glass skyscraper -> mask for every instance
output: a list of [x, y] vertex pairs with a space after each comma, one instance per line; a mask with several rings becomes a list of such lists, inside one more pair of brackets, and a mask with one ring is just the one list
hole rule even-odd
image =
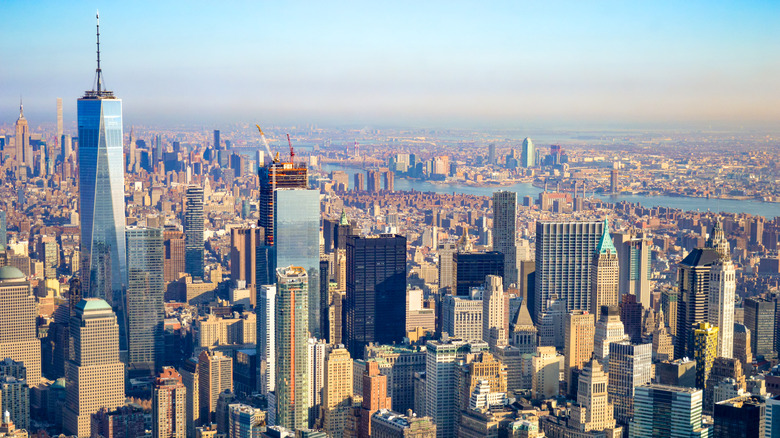
[[293, 266], [305, 268], [307, 274], [309, 297], [308, 305], [309, 311], [309, 328], [313, 337], [321, 338], [320, 328], [319, 265], [320, 267], [319, 244], [320, 212], [319, 191], [315, 190], [295, 189], [277, 189], [275, 193], [274, 212], [275, 243], [272, 249], [273, 270], [279, 267]]
[[116, 313], [120, 329], [120, 350], [126, 349], [126, 324], [124, 295], [127, 283], [125, 224], [123, 146], [122, 102], [102, 86], [102, 74], [98, 56], [97, 79], [95, 89], [86, 92], [77, 102], [78, 121], [79, 207], [81, 226], [81, 275], [84, 297], [95, 297], [107, 300]]
[[185, 272], [189, 274], [194, 278], [203, 278], [204, 274], [204, 191], [202, 187], [196, 186], [191, 186], [187, 188], [186, 197], [187, 204], [184, 221], [185, 243]]
[[128, 327], [128, 355], [129, 371], [152, 375], [162, 364], [164, 341], [163, 337], [164, 325], [164, 253], [162, 228], [128, 227], [126, 231], [127, 243], [128, 284], [127, 295]]

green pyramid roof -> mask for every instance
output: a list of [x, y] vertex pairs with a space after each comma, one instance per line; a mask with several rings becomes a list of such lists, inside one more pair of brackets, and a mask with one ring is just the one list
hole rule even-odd
[[605, 254], [608, 252], [615, 254], [617, 252], [609, 233], [609, 224], [607, 219], [605, 219], [603, 232], [599, 242], [596, 248], [596, 254]]

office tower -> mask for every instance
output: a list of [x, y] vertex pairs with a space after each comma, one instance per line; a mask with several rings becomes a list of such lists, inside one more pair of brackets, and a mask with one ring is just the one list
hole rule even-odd
[[439, 243], [438, 248], [439, 274], [439, 291], [441, 295], [454, 294], [455, 284], [454, 255], [457, 251], [457, 244], [450, 242]]
[[660, 311], [657, 316], [655, 329], [652, 333], [652, 353], [654, 361], [669, 361], [673, 360], [674, 352], [673, 338], [665, 324], [663, 311]]
[[186, 390], [186, 436], [191, 437], [195, 435], [195, 427], [201, 424], [200, 415], [200, 407], [199, 368], [198, 361], [199, 359], [196, 355], [183, 362], [179, 371]]
[[7, 218], [6, 211], [0, 211], [0, 252], [6, 253], [7, 249]]
[[354, 190], [358, 192], [360, 192], [364, 191], [364, 180], [365, 178], [363, 173], [362, 172], [358, 172], [353, 175], [354, 181]]
[[30, 389], [25, 379], [21, 378], [17, 378], [9, 375], [0, 376], [0, 407], [3, 413], [9, 414], [10, 419], [18, 428], [29, 430], [30, 426]]
[[241, 403], [233, 403], [228, 406], [227, 438], [245, 438], [258, 437], [265, 430], [266, 418], [266, 412], [260, 409]]
[[37, 386], [41, 379], [41, 344], [36, 331], [37, 305], [30, 284], [20, 270], [11, 266], [2, 266], [0, 270], [0, 357], [7, 358], [23, 363], [26, 369], [26, 379], [29, 385]]
[[522, 143], [521, 162], [521, 166], [528, 168], [536, 166], [536, 154], [534, 144], [530, 138], [525, 138]]
[[387, 172], [383, 172], [384, 178], [384, 190], [390, 193], [394, 192], [394, 183], [395, 175], [394, 173], [390, 171], [385, 171]]
[[173, 367], [163, 367], [162, 371], [156, 379], [153, 387], [152, 410], [153, 438], [185, 438], [187, 434], [186, 422], [187, 418], [187, 390], [182, 381], [182, 377]]
[[[571, 374], [574, 369], [579, 369], [590, 359], [594, 351], [595, 323], [594, 316], [586, 311], [576, 310], [571, 312], [566, 317], [565, 334], [565, 370], [564, 379], [568, 385], [572, 383]], [[570, 393], [573, 388], [569, 387]]]
[[703, 393], [700, 389], [654, 384], [640, 386], [635, 389], [634, 412], [634, 418], [630, 423], [629, 438], [661, 437], [708, 437], [711, 430], [702, 423], [702, 409]]
[[275, 320], [276, 312], [275, 308], [276, 296], [276, 286], [272, 285], [261, 285], [258, 291], [257, 305], [256, 309], [257, 317], [257, 352], [259, 383], [260, 393], [265, 394], [275, 391], [276, 376], [275, 372], [276, 350], [275, 346], [276, 334], [276, 327]]
[[425, 410], [419, 415], [426, 415], [431, 417], [437, 426], [437, 437], [442, 438], [455, 436], [455, 424], [458, 412], [456, 405], [456, 387], [455, 372], [459, 361], [468, 362], [475, 354], [487, 351], [489, 345], [480, 341], [468, 342], [460, 340], [450, 340], [448, 341], [428, 341], [426, 345], [427, 349], [425, 388]]
[[643, 311], [641, 303], [637, 302], [637, 296], [628, 294], [622, 296], [620, 304], [620, 317], [623, 324], [625, 332], [633, 343], [640, 343], [642, 338], [642, 317]]
[[29, 126], [27, 121], [23, 114], [23, 106], [20, 98], [20, 113], [15, 125], [15, 136], [14, 140], [15, 144], [15, 157], [17, 169], [26, 166], [32, 168], [32, 151], [30, 145], [30, 139]]
[[711, 265], [720, 259], [716, 250], [712, 248], [696, 248], [678, 265], [678, 286], [679, 294], [677, 302], [677, 313], [675, 357], [693, 356], [693, 350], [691, 330], [694, 324], [708, 321], [708, 310], [709, 304], [708, 299], [710, 284]]
[[711, 371], [713, 362], [716, 356], [718, 333], [718, 328], [713, 326], [705, 322], [695, 324], [692, 328], [693, 336], [693, 356], [696, 363], [696, 387], [703, 389]]
[[307, 354], [308, 360], [307, 372], [309, 377], [308, 388], [309, 427], [314, 427], [315, 422], [319, 416], [320, 408], [322, 404], [322, 395], [325, 384], [325, 360], [327, 343], [323, 340], [318, 340], [315, 338], [308, 338], [308, 350]]
[[619, 173], [618, 169], [611, 169], [610, 174], [610, 192], [611, 194], [615, 194], [619, 193], [620, 189], [619, 182]]
[[63, 134], [63, 109], [62, 98], [56, 98], [57, 120], [57, 129], [56, 133], [58, 140]]
[[391, 397], [388, 396], [388, 377], [380, 373], [379, 362], [372, 360], [366, 363], [366, 369], [363, 374], [362, 378], [363, 392], [362, 390], [363, 398], [360, 413], [360, 422], [358, 432], [358, 437], [369, 437], [371, 429], [371, 416], [381, 409], [391, 409]]
[[502, 253], [495, 251], [480, 253], [469, 253], [460, 251], [454, 254], [455, 286], [456, 295], [461, 296], [468, 296], [471, 288], [480, 287], [484, 284], [485, 280], [488, 275], [504, 276], [504, 256]]
[[707, 247], [716, 249], [719, 256], [717, 260], [712, 264], [710, 278], [708, 304], [708, 317], [710, 324], [718, 328], [718, 337], [717, 357], [733, 357], [734, 329], [734, 308], [736, 285], [734, 264], [731, 260], [729, 244], [725, 237], [720, 221], [716, 221], [707, 243]]
[[[60, 139], [61, 153], [63, 157], [62, 161], [64, 166], [68, 163], [70, 158], [73, 153], [73, 148], [71, 135], [64, 134], [59, 137]], [[67, 172], [66, 175], [70, 175]], [[67, 176], [68, 178], [71, 176]]]
[[607, 367], [609, 362], [610, 344], [622, 341], [627, 339], [624, 330], [624, 326], [620, 319], [618, 307], [613, 306], [602, 306], [599, 313], [599, 318], [595, 325], [594, 354], [603, 366]]
[[704, 402], [703, 409], [705, 413], [712, 414], [714, 404], [731, 397], [725, 397], [721, 391], [716, 391], [716, 386], [722, 383], [727, 383], [738, 389], [743, 391], [747, 389], [746, 381], [741, 362], [733, 358], [715, 357], [713, 361], [709, 375], [705, 384]]
[[309, 298], [307, 272], [302, 267], [277, 268], [277, 288], [275, 320], [276, 324], [276, 359], [276, 424], [289, 428], [304, 429], [308, 427], [308, 399], [309, 377], [307, 372], [308, 362], [309, 312], [308, 308]]
[[38, 235], [36, 245], [36, 256], [38, 260], [43, 263], [44, 271], [44, 278], [49, 279], [56, 279], [57, 275], [57, 270], [59, 263], [59, 247], [55, 236]]
[[554, 293], [547, 302], [546, 311], [541, 316], [539, 323], [539, 342], [540, 346], [553, 346], [558, 349], [563, 349], [565, 344], [565, 325], [568, 312], [565, 300], [559, 300]]
[[347, 347], [353, 358], [362, 358], [364, 346], [372, 342], [383, 344], [400, 343], [405, 335], [406, 267], [406, 238], [398, 235], [383, 234], [377, 237], [348, 236], [347, 241], [347, 281], [345, 311], [345, 339]]
[[631, 231], [612, 234], [613, 242], [617, 252], [619, 263], [619, 289], [622, 294], [632, 294], [637, 296], [637, 300], [646, 308], [650, 308], [650, 281], [652, 272], [651, 267], [651, 253], [650, 249], [652, 242], [644, 233]]
[[198, 357], [198, 381], [199, 397], [200, 417], [201, 421], [207, 423], [216, 421], [216, 413], [217, 403], [220, 394], [227, 390], [232, 392], [233, 388], [232, 369], [232, 359], [219, 351], [215, 351], [203, 350]]
[[[133, 134], [133, 127], [131, 126], [126, 163], [126, 170], [128, 173], [132, 173], [136, 171], [137, 157], [136, 158], [137, 153], [136, 146], [136, 140]], [[63, 156], [65, 156], [64, 153], [63, 151]]]
[[534, 325], [532, 320], [525, 300], [523, 300], [510, 325], [509, 343], [520, 350], [520, 354], [533, 354], [536, 350], [538, 343], [538, 330]]
[[609, 379], [608, 390], [610, 399], [614, 405], [615, 420], [626, 426], [634, 415], [634, 397], [635, 387], [650, 383], [652, 376], [652, 344], [633, 344], [627, 340], [609, 344]]
[[[542, 314], [546, 312], [546, 305], [553, 293], [566, 302], [567, 310], [590, 310], [592, 264], [590, 262], [603, 233], [604, 221], [538, 221], [536, 232], [536, 262], [535, 291], [528, 299], [534, 321], [538, 323]], [[559, 281], [564, 277], [568, 281]]]
[[164, 243], [164, 282], [167, 283], [178, 280], [180, 273], [186, 272], [185, 255], [186, 247], [184, 235], [181, 231], [174, 229], [165, 229], [163, 233]]
[[730, 438], [741, 437], [749, 438], [773, 437], [769, 433], [765, 435], [765, 412], [769, 411], [765, 398], [757, 395], [745, 395], [716, 403], [714, 407], [714, 423], [711, 437], [716, 438]]
[[766, 397], [764, 424], [764, 433], [763, 437], [768, 438], [776, 438], [780, 437], [780, 396]]
[[107, 300], [115, 310], [119, 328], [119, 349], [127, 350], [125, 298], [124, 294], [127, 284], [124, 188], [122, 102], [114, 96], [113, 92], [104, 89], [98, 49], [98, 59], [95, 87], [78, 100], [78, 126], [79, 210], [81, 226], [81, 275], [85, 297], [95, 297]]
[[470, 340], [474, 340], [481, 339], [483, 334], [483, 304], [482, 300], [475, 297], [463, 297], [448, 295], [444, 297], [442, 305], [442, 320], [441, 329], [443, 333], [447, 333], [449, 337]]
[[402, 414], [398, 412], [384, 409], [380, 410], [373, 414], [371, 422], [371, 436], [378, 438], [403, 438], [407, 437], [424, 438], [436, 438], [436, 426], [429, 417], [422, 417], [414, 415], [410, 416]]
[[751, 334], [747, 327], [743, 324], [734, 324], [734, 335], [733, 354], [735, 358], [741, 361], [744, 370], [749, 370], [753, 360], [753, 357], [751, 345]]
[[417, 346], [385, 345], [373, 345], [365, 348], [365, 360], [378, 359], [390, 365], [390, 372], [392, 376], [390, 380], [391, 388], [389, 392], [392, 396], [393, 409], [401, 413], [414, 408], [415, 397], [414, 386], [414, 373], [425, 373], [427, 353], [425, 349]]
[[755, 297], [753, 298], [748, 298], [744, 300], [744, 323], [750, 333], [751, 350], [754, 357], [761, 356], [766, 358], [770, 357], [774, 354], [775, 306], [773, 302], [762, 298]]
[[517, 249], [516, 245], [517, 233], [517, 214], [516, 216], [517, 193], [510, 191], [498, 191], [493, 194], [493, 250], [504, 254], [504, 266], [503, 281], [506, 286], [518, 283], [517, 260]]
[[184, 221], [185, 247], [185, 272], [189, 274], [194, 278], [204, 278], [204, 253], [205, 249], [204, 242], [204, 191], [202, 187], [196, 186], [189, 186], [186, 191], [186, 207]]
[[[260, 190], [258, 206], [258, 226], [263, 228], [265, 233], [265, 245], [270, 247], [274, 245], [275, 241], [275, 232], [274, 228], [275, 222], [275, 192], [277, 189], [288, 188], [307, 189], [307, 167], [296, 167], [291, 163], [269, 163], [264, 167], [260, 168]], [[268, 273], [269, 279], [266, 281], [257, 280], [262, 284], [273, 283], [276, 274], [275, 271], [269, 269]]]
[[213, 146], [215, 151], [218, 151], [222, 149], [221, 147], [220, 136], [220, 131], [218, 130], [214, 130], [213, 133]]
[[321, 338], [320, 328], [321, 324], [319, 277], [320, 257], [319, 249], [320, 211], [319, 194], [318, 190], [292, 189], [280, 189], [275, 190], [274, 215], [274, 228], [275, 232], [272, 262], [272, 268], [292, 266], [302, 267], [307, 272], [309, 320], [308, 329], [313, 337]]
[[489, 275], [486, 278], [482, 301], [483, 307], [483, 329], [481, 339], [487, 342], [492, 348], [502, 345], [507, 345], [509, 326], [508, 316], [509, 298], [504, 292], [502, 281], [500, 276]]
[[617, 254], [608, 230], [608, 223], [605, 219], [603, 231], [592, 260], [591, 275], [591, 285], [590, 312], [597, 316], [602, 306], [617, 306], [619, 302], [619, 291], [618, 287], [619, 277], [619, 266]]
[[67, 434], [83, 437], [90, 436], [91, 416], [103, 407], [112, 410], [125, 404], [124, 381], [124, 365], [119, 359], [119, 329], [116, 316], [108, 302], [98, 298], [87, 298], [81, 300], [75, 307], [75, 314], [70, 319], [70, 332], [72, 349], [66, 369], [67, 379], [67, 395], [63, 417], [64, 428]]
[[150, 375], [161, 366], [163, 359], [164, 335], [164, 262], [162, 228], [128, 227], [126, 231], [127, 245], [128, 286], [127, 291], [128, 344], [129, 372], [142, 372]]
[[250, 291], [251, 305], [256, 307], [257, 281], [256, 258], [258, 248], [263, 245], [264, 234], [262, 229], [253, 226], [245, 228], [231, 228], [231, 259], [230, 263], [232, 280], [240, 280], [246, 282], [246, 286]]
[[593, 358], [585, 363], [578, 380], [577, 397], [577, 404], [572, 407], [571, 418], [575, 428], [580, 431], [599, 431], [615, 428], [615, 419], [613, 415], [613, 404], [609, 403], [607, 390], [609, 377], [597, 360]]
[[491, 164], [496, 164], [497, 160], [496, 159], [496, 146], [493, 142], [488, 145], [488, 163]]
[[469, 409], [470, 401], [475, 388], [482, 383], [486, 383], [491, 393], [502, 393], [505, 397], [507, 390], [507, 369], [506, 365], [499, 361], [491, 353], [485, 352], [475, 354], [464, 363], [456, 367], [455, 371], [456, 389], [456, 406], [458, 413], [456, 416], [456, 427], [460, 425], [459, 414]]
[[334, 348], [327, 352], [325, 370], [325, 385], [323, 393], [322, 410], [322, 426], [329, 436], [336, 438], [342, 438], [347, 414], [350, 407], [350, 398], [353, 394], [353, 362], [346, 348]]
[[541, 347], [540, 345], [532, 359], [532, 398], [542, 400], [552, 398], [559, 394], [560, 366], [560, 358], [556, 351], [555, 347], [549, 346]]

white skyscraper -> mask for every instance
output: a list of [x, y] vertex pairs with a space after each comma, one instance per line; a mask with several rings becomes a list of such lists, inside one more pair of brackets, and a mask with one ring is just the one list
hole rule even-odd
[[712, 264], [710, 275], [708, 313], [709, 323], [719, 328], [718, 334], [717, 357], [733, 358], [734, 328], [734, 306], [736, 285], [735, 278], [735, 268], [730, 256], [730, 247], [719, 221], [717, 221], [711, 232], [706, 246], [716, 249], [719, 255], [719, 260]]
[[624, 326], [620, 319], [619, 309], [614, 306], [602, 306], [595, 328], [595, 339], [594, 354], [603, 366], [607, 367], [609, 362], [608, 358], [610, 349], [609, 345], [614, 342], [620, 342], [628, 338], [624, 331]]
[[483, 306], [482, 317], [483, 327], [482, 336], [482, 340], [486, 341], [492, 347], [507, 344], [508, 332], [508, 300], [504, 291], [501, 277], [493, 275], [489, 275], [486, 279], [482, 302]]
[[272, 285], [263, 285], [258, 290], [257, 309], [257, 357], [259, 369], [258, 375], [260, 380], [259, 388], [261, 393], [266, 394], [275, 390], [275, 332], [276, 328], [275, 317], [276, 286]]

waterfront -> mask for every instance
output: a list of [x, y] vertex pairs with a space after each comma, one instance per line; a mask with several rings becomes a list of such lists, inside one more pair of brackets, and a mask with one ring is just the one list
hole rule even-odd
[[[746, 213], [763, 216], [769, 219], [780, 216], [780, 203], [774, 203], [751, 200], [731, 200], [666, 196], [620, 195], [596, 194], [600, 199], [614, 203], [624, 201], [641, 204], [646, 207], [666, 207], [691, 211], [711, 211], [735, 213]], [[394, 184], [397, 191], [409, 191], [414, 190], [424, 192], [447, 193], [458, 193], [482, 196], [492, 196], [493, 191], [502, 190], [516, 191], [520, 200], [525, 196], [537, 198], [542, 189], [535, 187], [529, 183], [523, 183], [507, 186], [473, 186], [457, 183], [438, 183], [402, 178], [396, 178]], [[322, 171], [328, 173], [335, 170], [341, 170], [350, 175], [350, 188], [353, 183], [353, 174], [363, 170], [335, 164], [327, 164], [322, 167]]]

